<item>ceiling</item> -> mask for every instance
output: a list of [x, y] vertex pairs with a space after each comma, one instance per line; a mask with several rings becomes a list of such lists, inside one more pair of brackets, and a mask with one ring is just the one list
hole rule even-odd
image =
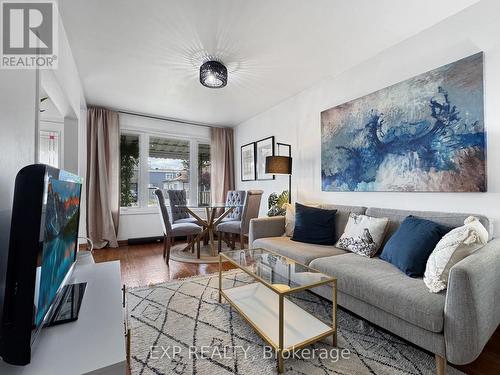
[[[60, 8], [66, 30], [81, 78], [87, 102], [116, 109], [159, 116], [192, 122], [224, 126], [234, 126], [309, 87], [326, 77], [336, 75], [473, 4], [478, 0], [422, 0], [416, 1], [382, 0], [149, 0], [60, 0]], [[198, 67], [210, 56], [226, 64], [229, 72], [228, 85], [221, 89], [204, 88], [198, 81]]]

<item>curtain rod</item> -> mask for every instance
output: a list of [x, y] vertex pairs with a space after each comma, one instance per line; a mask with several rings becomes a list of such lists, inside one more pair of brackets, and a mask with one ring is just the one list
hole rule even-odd
[[214, 126], [206, 124], [200, 123], [195, 123], [187, 121], [165, 117], [158, 116], [139, 113], [127, 111], [119, 110], [113, 110], [115, 111], [122, 114], [132, 115], [142, 117], [160, 120], [162, 120], [174, 122], [184, 124], [195, 126], [206, 127], [211, 128], [224, 127], [222, 126]]

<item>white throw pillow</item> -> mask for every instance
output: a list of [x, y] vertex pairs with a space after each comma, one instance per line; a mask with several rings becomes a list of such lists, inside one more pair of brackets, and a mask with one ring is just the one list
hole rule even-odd
[[424, 281], [426, 285], [432, 293], [437, 293], [447, 288], [449, 273], [451, 267], [484, 246], [488, 241], [488, 232], [476, 217], [470, 216], [464, 222], [464, 226], [456, 228], [447, 233], [438, 243], [428, 259], [424, 276]]
[[[282, 207], [286, 209], [285, 218], [285, 236], [292, 237], [294, 233], [295, 223], [295, 204], [285, 203]], [[319, 205], [317, 204], [304, 204], [310, 207], [319, 207]]]
[[348, 221], [344, 232], [338, 241], [335, 247], [351, 251], [357, 254], [368, 257], [373, 257], [377, 252], [381, 245], [384, 238], [389, 220], [388, 218], [377, 218], [358, 214], [350, 213]]

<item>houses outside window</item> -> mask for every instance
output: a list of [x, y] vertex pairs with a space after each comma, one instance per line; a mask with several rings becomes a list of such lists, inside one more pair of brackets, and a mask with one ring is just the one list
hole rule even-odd
[[169, 136], [161, 136], [154, 134], [137, 133], [123, 131], [121, 135], [121, 142], [120, 146], [121, 156], [120, 176], [121, 180], [121, 206], [130, 209], [156, 206], [157, 202], [153, 191], [158, 188], [163, 191], [168, 205], [168, 197], [167, 190], [185, 190], [188, 203], [195, 205], [209, 205], [211, 193], [210, 188], [210, 144], [188, 139]]

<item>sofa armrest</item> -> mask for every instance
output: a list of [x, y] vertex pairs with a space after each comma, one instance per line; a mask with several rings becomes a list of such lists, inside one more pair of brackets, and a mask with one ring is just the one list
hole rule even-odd
[[282, 236], [285, 232], [285, 218], [282, 216], [277, 216], [273, 217], [256, 218], [251, 220], [249, 230], [249, 247], [252, 248], [252, 244], [256, 239], [268, 237], [277, 237]]
[[485, 345], [497, 328], [500, 322], [500, 239], [494, 239], [476, 252], [453, 266], [450, 272], [445, 308], [445, 319], [444, 332], [446, 344], [446, 357], [451, 363], [459, 365], [472, 362], [479, 356]]

